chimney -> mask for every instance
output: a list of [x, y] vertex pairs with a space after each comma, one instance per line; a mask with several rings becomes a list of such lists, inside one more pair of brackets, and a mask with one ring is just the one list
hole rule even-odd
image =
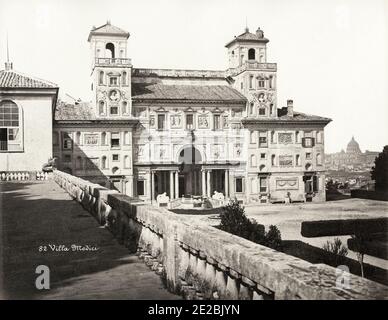
[[7, 61], [6, 63], [5, 61], [5, 70], [7, 71], [12, 70], [13, 66], [12, 62]]
[[293, 100], [287, 100], [287, 116], [293, 117]]

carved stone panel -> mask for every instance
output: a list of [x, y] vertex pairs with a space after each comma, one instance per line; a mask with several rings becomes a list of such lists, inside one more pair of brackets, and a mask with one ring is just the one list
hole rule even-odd
[[208, 129], [209, 127], [209, 119], [207, 115], [199, 115], [198, 118], [198, 127], [201, 129]]
[[281, 144], [291, 144], [293, 142], [292, 139], [292, 133], [278, 133], [278, 142]]
[[289, 178], [285, 179], [277, 179], [276, 182], [276, 190], [298, 190], [299, 186], [298, 185], [298, 178]]

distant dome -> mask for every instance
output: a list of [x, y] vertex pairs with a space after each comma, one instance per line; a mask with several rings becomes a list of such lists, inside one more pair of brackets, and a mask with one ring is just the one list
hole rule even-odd
[[360, 149], [359, 144], [355, 141], [354, 136], [353, 136], [351, 140], [348, 144], [347, 146], [346, 153], [351, 153], [356, 154], [354, 153], [358, 154], [362, 153]]

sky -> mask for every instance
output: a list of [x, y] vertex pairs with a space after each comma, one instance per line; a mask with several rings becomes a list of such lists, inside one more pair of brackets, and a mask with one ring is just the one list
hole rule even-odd
[[380, 151], [388, 142], [388, 0], [189, 0], [92, 0], [0, 0], [0, 70], [6, 60], [6, 39], [8, 33], [10, 57], [15, 70], [57, 83], [60, 87], [60, 92], [85, 100], [90, 99], [90, 55], [87, 37], [92, 26], [101, 26], [109, 19], [112, 24], [130, 32], [128, 51], [135, 68], [169, 68], [225, 70], [227, 66], [227, 53], [225, 44], [236, 36], [244, 32], [246, 22], [252, 33], [260, 26], [269, 40], [267, 61], [278, 63], [278, 107], [286, 106], [286, 99], [293, 99], [296, 111], [328, 117], [334, 120], [325, 128], [325, 152], [337, 152], [346, 147], [352, 136], [358, 141], [362, 150]]

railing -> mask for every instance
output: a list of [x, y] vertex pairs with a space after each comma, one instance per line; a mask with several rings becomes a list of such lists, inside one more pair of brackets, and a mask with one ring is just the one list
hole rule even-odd
[[0, 172], [0, 180], [3, 181], [15, 181], [34, 180], [48, 180], [49, 174], [46, 172], [36, 171], [32, 172], [24, 171], [16, 171], [12, 172]]
[[160, 77], [172, 77], [203, 78], [225, 78], [225, 71], [209, 70], [201, 70], [167, 69], [133, 69], [133, 76], [150, 76], [152, 75]]
[[[129, 197], [73, 176], [56, 170], [53, 175], [55, 181], [97, 218], [100, 223], [108, 227], [118, 240], [125, 245], [133, 252], [137, 251], [140, 257], [154, 270], [166, 278], [167, 286], [172, 291], [182, 293], [186, 298], [193, 299], [199, 298], [214, 299], [222, 298], [235, 299], [388, 299], [388, 287], [351, 274], [338, 273], [337, 269], [321, 264], [313, 264], [257, 244], [214, 228], [200, 221], [196, 221], [177, 215], [163, 208], [134, 204]], [[338, 285], [338, 277], [346, 277], [349, 287]]]
[[253, 70], [272, 71], [276, 71], [277, 69], [277, 64], [275, 63], [266, 63], [252, 62], [246, 61], [244, 64], [236, 68], [231, 68], [227, 70], [228, 75], [232, 75], [232, 76], [240, 73], [246, 70]]
[[95, 64], [98, 65], [131, 65], [131, 59], [125, 58], [96, 58], [95, 60]]

